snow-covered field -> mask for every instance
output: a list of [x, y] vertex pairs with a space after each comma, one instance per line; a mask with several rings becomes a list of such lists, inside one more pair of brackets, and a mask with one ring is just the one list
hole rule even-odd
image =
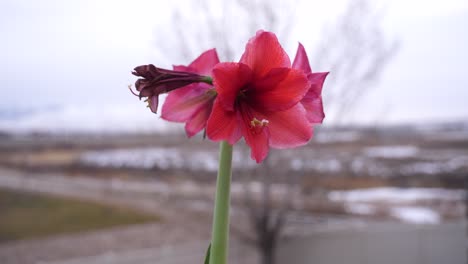
[[[346, 209], [349, 213], [361, 215], [375, 215], [383, 213], [393, 218], [406, 222], [420, 224], [437, 224], [442, 220], [443, 216], [440, 210], [441, 208], [445, 210], [449, 205], [451, 210], [459, 210], [463, 211], [462, 204], [466, 194], [465, 190], [453, 190], [437, 188], [393, 188], [388, 187], [384, 188], [379, 188], [363, 189], [347, 191], [330, 191], [327, 197], [332, 201], [344, 203]], [[463, 212], [453, 212], [453, 214], [463, 214]]]
[[384, 187], [382, 188], [375, 188], [346, 191], [333, 191], [329, 193], [329, 198], [334, 201], [358, 202], [389, 201], [395, 203], [403, 203], [426, 200], [460, 201], [464, 199], [465, 191], [463, 190], [452, 190], [437, 188], [406, 188]]
[[[208, 171], [213, 172], [217, 170], [218, 166], [218, 153], [207, 150], [184, 150], [180, 148], [170, 147], [153, 147], [151, 148], [144, 148], [124, 149], [97, 151], [90, 151], [83, 154], [80, 160], [85, 164], [103, 167], [149, 169], [156, 167], [162, 169], [187, 169], [199, 171]], [[233, 164], [237, 167], [244, 167], [253, 168], [256, 163], [238, 151], [235, 151], [233, 155]]]
[[[468, 152], [460, 154], [455, 152], [450, 153], [445, 150], [426, 152], [414, 146], [376, 146], [365, 148], [357, 154], [340, 151], [336, 157], [330, 153], [323, 154], [312, 149], [301, 149], [295, 152], [291, 151], [282, 151], [271, 155], [275, 164], [281, 165], [283, 169], [287, 169], [291, 171], [308, 171], [332, 174], [346, 173], [350, 171], [356, 175], [366, 175], [388, 177], [401, 175], [405, 176], [418, 175], [433, 175], [463, 171], [468, 171]], [[149, 147], [147, 148], [134, 148], [88, 151], [83, 154], [79, 160], [85, 164], [101, 167], [146, 169], [156, 168], [166, 169], [187, 169], [199, 171], [216, 171], [218, 155], [215, 151], [200, 149], [193, 149], [187, 150], [177, 147]], [[234, 154], [234, 168], [253, 169], [256, 165], [249, 157], [249, 153], [236, 150]], [[385, 162], [395, 159], [402, 160], [397, 164]]]
[[409, 145], [392, 145], [390, 146], [384, 146], [368, 147], [364, 149], [364, 153], [368, 156], [370, 157], [385, 158], [400, 158], [398, 159], [404, 158], [415, 157], [419, 152], [419, 148]]

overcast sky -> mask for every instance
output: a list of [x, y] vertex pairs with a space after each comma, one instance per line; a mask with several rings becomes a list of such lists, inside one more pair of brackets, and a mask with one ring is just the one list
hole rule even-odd
[[[104, 1], [2, 0], [0, 4], [0, 88], [2, 93], [0, 101], [0, 108], [70, 104], [130, 104], [139, 103], [126, 90], [127, 85], [136, 79], [129, 73], [134, 66], [151, 63], [170, 68], [171, 64], [184, 64], [190, 61], [169, 61], [156, 50], [155, 35], [158, 29], [165, 28], [164, 34], [171, 34], [170, 5], [165, 1]], [[424, 121], [468, 118], [468, 62], [468, 2], [464, 0], [401, 0], [387, 1], [381, 0], [387, 8], [385, 23], [385, 32], [400, 39], [401, 49], [387, 69], [380, 83], [364, 102], [357, 119], [370, 120], [376, 117], [375, 113], [381, 111], [385, 113], [385, 121], [407, 122], [415, 120]], [[301, 39], [301, 30], [320, 32], [322, 25], [332, 19], [341, 11], [344, 0], [328, 1], [306, 1], [314, 4], [306, 4], [298, 9], [298, 17], [312, 16], [316, 23], [310, 27], [299, 25], [293, 37], [306, 44], [314, 40], [307, 38]], [[187, 7], [187, 1], [175, 1], [175, 8]]]

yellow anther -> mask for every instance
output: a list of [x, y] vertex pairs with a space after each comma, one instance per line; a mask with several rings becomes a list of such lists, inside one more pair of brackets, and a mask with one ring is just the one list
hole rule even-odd
[[252, 121], [251, 119], [251, 126], [254, 127], [260, 126], [261, 127], [267, 126], [269, 123], [269, 121], [265, 119], [259, 120], [258, 119], [254, 117]]

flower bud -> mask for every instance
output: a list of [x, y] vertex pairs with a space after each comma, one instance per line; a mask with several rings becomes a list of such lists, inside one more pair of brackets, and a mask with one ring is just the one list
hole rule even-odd
[[198, 83], [202, 82], [212, 84], [212, 79], [208, 76], [204, 76], [194, 73], [169, 70], [158, 68], [151, 64], [147, 65], [142, 65], [135, 68], [132, 74], [141, 78], [136, 81], [135, 84], [136, 90], [140, 93], [138, 95], [140, 99], [143, 97], [147, 97], [148, 105], [152, 112], [156, 113], [158, 105], [158, 98], [159, 94], [167, 93], [171, 91], [188, 85], [194, 83]]

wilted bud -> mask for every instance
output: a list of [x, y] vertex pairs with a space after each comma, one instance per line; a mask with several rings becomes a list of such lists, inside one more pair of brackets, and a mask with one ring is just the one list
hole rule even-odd
[[148, 98], [148, 104], [152, 112], [156, 113], [158, 105], [158, 98], [159, 94], [166, 93], [193, 83], [198, 83], [202, 82], [212, 84], [212, 79], [208, 76], [204, 76], [194, 73], [169, 70], [158, 68], [151, 64], [136, 67], [132, 73], [134, 76], [142, 77], [135, 82], [136, 91], [137, 89], [139, 98], [146, 97]]

